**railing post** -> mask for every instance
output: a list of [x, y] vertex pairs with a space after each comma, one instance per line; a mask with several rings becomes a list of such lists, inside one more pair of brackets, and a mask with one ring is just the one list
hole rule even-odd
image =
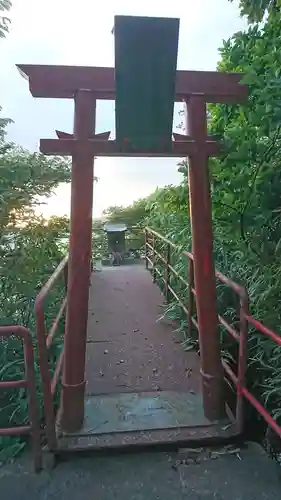
[[152, 245], [153, 249], [152, 260], [152, 265], [153, 263], [152, 269], [153, 283], [157, 282], [156, 281], [156, 275], [155, 258], [155, 236], [153, 232], [152, 239]]
[[165, 295], [166, 301], [168, 304], [169, 300], [169, 295], [170, 275], [170, 245], [168, 242], [167, 247], [166, 265], [165, 268]]
[[64, 282], [65, 292], [67, 292], [68, 284], [68, 262], [67, 262], [63, 270]]
[[36, 384], [34, 366], [34, 354], [32, 342], [30, 333], [29, 332], [24, 341], [24, 350], [25, 366], [27, 385], [27, 389], [29, 405], [29, 416], [31, 428], [32, 444], [34, 460], [35, 471], [38, 472], [42, 469], [42, 453], [40, 443], [40, 425], [38, 413], [37, 399]]
[[145, 229], [145, 262], [146, 270], [148, 270], [148, 259], [147, 261], [148, 253], [148, 245], [147, 247], [148, 239], [148, 233], [146, 227]]
[[188, 282], [189, 286], [188, 287], [188, 333], [189, 337], [191, 337], [193, 329], [192, 316], [193, 318], [194, 308], [194, 297], [192, 289], [194, 288], [194, 268], [193, 261], [190, 257], [189, 262], [189, 264], [188, 269], [189, 267], [188, 275], [189, 273]]
[[51, 393], [51, 379], [48, 362], [48, 355], [46, 346], [44, 313], [43, 306], [43, 300], [38, 303], [35, 302], [36, 330], [38, 349], [39, 365], [42, 383], [44, 409], [46, 429], [47, 439], [49, 451], [54, 451], [57, 446], [55, 427], [55, 418], [52, 394]]
[[245, 386], [245, 380], [247, 364], [247, 348], [248, 326], [248, 322], [246, 316], [248, 313], [249, 308], [248, 297], [246, 290], [244, 295], [240, 297], [240, 339], [239, 343], [238, 364], [237, 391], [236, 415], [237, 429], [239, 433], [242, 433], [244, 429], [244, 425], [245, 421], [244, 416], [244, 402], [243, 389]]

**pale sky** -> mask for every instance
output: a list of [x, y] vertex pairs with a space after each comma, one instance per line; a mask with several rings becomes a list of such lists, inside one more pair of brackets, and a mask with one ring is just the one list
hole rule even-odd
[[[1, 69], [0, 88], [0, 103], [3, 107], [3, 115], [12, 118], [15, 123], [9, 126], [8, 139], [12, 140], [31, 151], [38, 151], [39, 139], [55, 137], [54, 130], [58, 129], [68, 132], [72, 132], [73, 116], [73, 105], [71, 100], [34, 99], [29, 93], [28, 84], [19, 74], [15, 67], [15, 63], [30, 64], [53, 64], [107, 66], [114, 66], [114, 39], [111, 33], [115, 14], [176, 17], [180, 17], [180, 34], [178, 60], [178, 69], [205, 70], [215, 70], [219, 56], [217, 50], [222, 41], [246, 26], [246, 22], [240, 18], [237, 5], [224, 0], [180, 0], [171, 3], [158, 0], [113, 0], [98, 2], [91, 0], [82, 0], [78, 2], [67, 0], [13, 0], [11, 31], [6, 40], [1, 41], [0, 58]], [[177, 172], [176, 159], [144, 159], [100, 158], [95, 163], [95, 175], [99, 177], [99, 181], [94, 188], [94, 217], [99, 216], [105, 208], [111, 205], [125, 205], [151, 193], [156, 187], [179, 182], [181, 175]], [[45, 215], [69, 215], [70, 203], [70, 186], [60, 186], [47, 204], [38, 209]], [[113, 102], [98, 102], [97, 117], [97, 132], [114, 129], [114, 109]], [[175, 128], [177, 119], [178, 107], [175, 111]]]

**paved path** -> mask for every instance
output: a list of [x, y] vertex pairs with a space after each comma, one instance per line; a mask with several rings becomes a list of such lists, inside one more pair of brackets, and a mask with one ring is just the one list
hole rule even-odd
[[133, 266], [104, 267], [102, 271], [93, 273], [91, 283], [89, 307], [87, 355], [86, 377], [87, 381], [87, 395], [132, 392], [144, 392], [164, 390], [200, 392], [199, 359], [195, 352], [185, 352], [180, 343], [174, 330], [175, 326], [166, 321], [157, 321], [163, 313], [163, 298], [157, 285], [153, 284], [150, 273], [146, 271], [144, 265], [131, 265]]
[[196, 455], [196, 463], [193, 452], [177, 454], [154, 453], [146, 454], [84, 458], [76, 456], [61, 464], [50, 474], [46, 472], [36, 475], [27, 470], [31, 463], [25, 458], [19, 459], [15, 465], [3, 467], [0, 471], [0, 486], [1, 498], [12, 500], [158, 500], [275, 500], [281, 497], [281, 484], [276, 465], [270, 460], [260, 448], [251, 444], [248, 448], [236, 454], [211, 455], [205, 452]]
[[[226, 432], [219, 426], [215, 426], [205, 419], [202, 406], [199, 358], [196, 352], [185, 352], [176, 331], [177, 326], [170, 321], [163, 319], [163, 298], [157, 285], [153, 283], [150, 274], [143, 264], [117, 267], [103, 267], [101, 272], [93, 272], [90, 289], [86, 359], [86, 379], [85, 420], [83, 428], [74, 436], [64, 436], [60, 438], [60, 447], [64, 449], [90, 448], [92, 446], [116, 446], [143, 443], [208, 438]], [[122, 427], [123, 433], [119, 432]]]

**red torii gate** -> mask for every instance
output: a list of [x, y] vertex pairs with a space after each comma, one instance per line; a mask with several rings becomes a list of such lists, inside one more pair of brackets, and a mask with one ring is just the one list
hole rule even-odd
[[[91, 251], [93, 180], [93, 164], [95, 156], [142, 156], [146, 157], [167, 156], [165, 152], [156, 152], [151, 150], [128, 153], [125, 143], [122, 148], [114, 141], [109, 139], [110, 132], [95, 135], [96, 100], [101, 99], [115, 100], [115, 85], [114, 68], [37, 65], [18, 65], [20, 72], [28, 77], [30, 92], [34, 97], [74, 99], [75, 106], [73, 134], [57, 131], [58, 139], [40, 139], [40, 152], [50, 155], [72, 155], [71, 204], [71, 229], [69, 247], [69, 259], [67, 309], [65, 340], [65, 351], [62, 386], [62, 425], [65, 430], [71, 432], [81, 428], [84, 417], [85, 359]], [[200, 346], [201, 371], [203, 384], [203, 399], [205, 415], [212, 421], [222, 417], [224, 401], [222, 395], [223, 379], [217, 323], [215, 277], [213, 258], [212, 214], [208, 169], [208, 157], [219, 153], [219, 146], [215, 140], [207, 135], [206, 103], [235, 103], [245, 101], [247, 97], [247, 87], [240, 83], [242, 75], [199, 71], [177, 71], [175, 101], [186, 103], [188, 114], [188, 136], [174, 134], [170, 156], [181, 157], [189, 157], [189, 178], [190, 210], [192, 229], [195, 283]]]

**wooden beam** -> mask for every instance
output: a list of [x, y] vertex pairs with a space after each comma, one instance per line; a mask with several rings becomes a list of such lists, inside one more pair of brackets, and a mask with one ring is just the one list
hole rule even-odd
[[[111, 132], [109, 131], [100, 133], [94, 134], [92, 134], [91, 139], [95, 139], [108, 140]], [[74, 139], [74, 134], [56, 130], [56, 134], [59, 139]]]
[[[81, 89], [87, 89], [95, 92], [97, 99], [102, 99], [115, 100], [115, 83], [114, 68], [104, 67], [92, 67], [41, 65], [16, 65], [23, 76], [29, 80], [30, 93], [35, 97], [60, 98], [73, 98], [76, 90]], [[244, 74], [236, 73], [230, 73], [202, 71], [177, 71], [176, 80], [176, 92], [175, 101], [181, 101], [193, 94], [203, 94], [207, 102], [220, 103], [244, 102], [247, 98], [247, 86], [240, 83]]]
[[[122, 157], [130, 156], [131, 157], [184, 157], [191, 156], [197, 152], [197, 144], [192, 140], [172, 142], [172, 152], [167, 153], [157, 152], [149, 150], [145, 151], [127, 152], [119, 149], [115, 141], [110, 141], [90, 139], [83, 140], [65, 139], [40, 139], [40, 151], [47, 155], [59, 155], [64, 156], [76, 154], [89, 155], [95, 156]], [[208, 156], [214, 156], [220, 153], [220, 146], [214, 141], [206, 141], [205, 145]]]
[[[192, 140], [192, 138], [190, 135], [182, 134], [177, 133], [173, 132], [173, 138], [175, 142], [186, 142]], [[206, 142], [212, 142], [221, 141], [222, 139], [222, 137], [218, 135], [209, 135], [206, 140], [208, 141]]]

